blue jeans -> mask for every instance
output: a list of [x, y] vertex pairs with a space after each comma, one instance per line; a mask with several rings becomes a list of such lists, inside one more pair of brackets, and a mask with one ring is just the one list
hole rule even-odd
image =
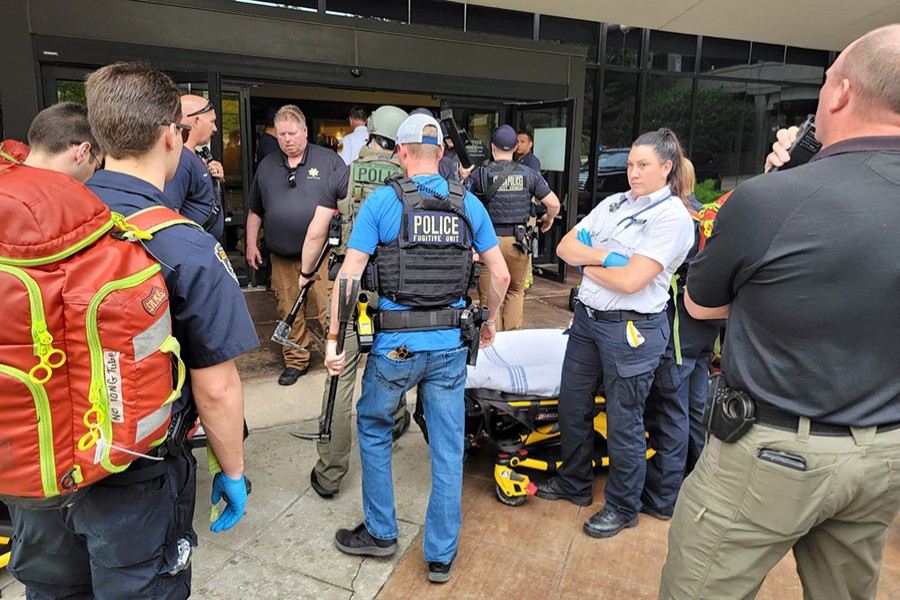
[[666, 347], [669, 336], [669, 326], [664, 312], [648, 320], [633, 322], [646, 341], [637, 348], [630, 347], [626, 338], [627, 322], [592, 321], [580, 303], [576, 307], [563, 364], [559, 404], [562, 464], [558, 471], [559, 481], [565, 492], [578, 495], [591, 494], [593, 479], [591, 463], [593, 444], [593, 411], [598, 371], [602, 372], [606, 401], [607, 425], [607, 445], [610, 464], [605, 490], [606, 504], [623, 518], [631, 519], [641, 508], [640, 497], [646, 470], [646, 445], [643, 415], [645, 402], [653, 380], [654, 372]]
[[393, 415], [402, 394], [418, 385], [418, 402], [423, 402], [425, 417], [428, 424], [432, 485], [426, 517], [423, 547], [425, 561], [449, 563], [456, 552], [462, 517], [461, 504], [465, 415], [464, 385], [466, 378], [466, 347], [449, 350], [417, 352], [405, 360], [392, 359], [385, 355], [370, 355], [363, 375], [361, 395], [357, 404], [357, 423], [362, 472], [362, 489], [366, 528], [373, 537], [385, 540], [397, 538], [398, 532], [394, 503], [392, 475], [391, 471]]

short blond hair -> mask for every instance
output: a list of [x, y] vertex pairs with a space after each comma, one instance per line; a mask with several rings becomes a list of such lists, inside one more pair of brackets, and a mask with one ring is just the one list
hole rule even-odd
[[873, 30], [857, 40], [841, 54], [842, 64], [839, 68], [838, 75], [855, 83], [858, 90], [858, 94], [863, 103], [876, 110], [887, 110], [895, 114], [900, 114], [900, 37], [900, 24], [892, 24]]
[[[403, 144], [407, 149], [411, 157], [418, 160], [429, 159], [437, 159], [440, 152], [440, 146], [434, 144], [416, 143]], [[437, 128], [432, 125], [425, 125], [422, 130], [422, 137], [429, 137], [438, 138], [439, 134]]]
[[273, 122], [276, 124], [280, 122], [291, 121], [298, 123], [303, 127], [307, 127], [306, 117], [297, 105], [288, 104], [279, 108], [274, 117]]

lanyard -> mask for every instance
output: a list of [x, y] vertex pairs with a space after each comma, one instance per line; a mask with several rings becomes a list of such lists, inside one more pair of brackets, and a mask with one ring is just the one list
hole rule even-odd
[[622, 231], [635, 224], [644, 224], [647, 220], [636, 218], [640, 215], [652, 209], [671, 198], [672, 194], [670, 194], [660, 199], [653, 202], [637, 212], [620, 220], [600, 243], [603, 243], [609, 240], [618, 230], [623, 223], [627, 223]]

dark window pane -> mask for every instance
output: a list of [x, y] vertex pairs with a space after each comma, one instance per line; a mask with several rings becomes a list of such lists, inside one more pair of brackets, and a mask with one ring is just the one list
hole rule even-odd
[[589, 60], [596, 62], [596, 49], [599, 43], [600, 24], [594, 22], [544, 15], [540, 15], [540, 39], [581, 44], [590, 46], [593, 50], [589, 54]]
[[534, 20], [533, 13], [485, 7], [469, 4], [467, 8], [466, 31], [529, 38], [533, 38]]
[[618, 25], [609, 24], [608, 28], [606, 50], [606, 63], [610, 65], [636, 67], [640, 66], [640, 57], [642, 30], [638, 29], [623, 28]]
[[57, 98], [59, 102], [74, 102], [82, 105], [86, 105], [85, 89], [85, 85], [83, 81], [71, 81], [59, 80], [57, 83]]
[[696, 54], [696, 36], [657, 31], [652, 31], [650, 35], [649, 48], [649, 55], [647, 59], [648, 66], [653, 69], [677, 72], [693, 73]]
[[604, 148], [629, 147], [635, 137], [635, 114], [637, 83], [638, 79], [637, 74], [606, 71], [603, 92], [601, 99], [601, 120], [599, 146]]
[[750, 57], [750, 42], [703, 36], [700, 63], [700, 71], [705, 74], [716, 76], [729, 76], [746, 77], [747, 67]]
[[413, 0], [411, 4], [411, 23], [427, 25], [462, 30], [464, 26], [464, 19], [465, 5], [455, 2], [443, 0]]
[[326, 6], [328, 14], [339, 14], [347, 16], [353, 16], [400, 22], [406, 22], [408, 18], [408, 0], [379, 0], [375, 2], [360, 0], [327, 0]]
[[825, 69], [827, 68], [829, 53], [825, 51], [788, 47], [786, 53], [784, 80], [819, 84], [823, 82]]
[[700, 80], [697, 101], [696, 119], [694, 125], [692, 161], [703, 163], [711, 162], [717, 166], [723, 181], [722, 186], [727, 189], [733, 188], [737, 181], [748, 175], [757, 173], [758, 169], [751, 166], [756, 161], [751, 156], [752, 152], [747, 148], [747, 140], [753, 137], [755, 129], [754, 114], [746, 82], [724, 82], [713, 80]]
[[593, 116], [596, 86], [599, 75], [599, 70], [590, 68], [586, 70], [584, 101], [583, 106], [583, 123], [581, 137], [581, 152], [578, 179], [578, 214], [586, 214], [593, 207], [592, 190], [587, 184], [591, 175], [590, 168], [592, 158], [596, 162], [596, 143], [594, 137], [594, 125]]
[[779, 81], [783, 78], [783, 70], [785, 51], [785, 46], [753, 42], [751, 46], [751, 62], [750, 77], [754, 79], [763, 79]]
[[688, 146], [690, 126], [692, 80], [687, 78], [680, 78], [654, 75], [650, 75], [647, 80], [642, 116], [641, 133], [665, 127], [673, 130], [685, 148]]

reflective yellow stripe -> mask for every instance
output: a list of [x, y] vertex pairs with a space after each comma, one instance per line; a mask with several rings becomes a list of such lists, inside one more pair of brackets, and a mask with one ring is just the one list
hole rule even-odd
[[677, 273], [672, 278], [671, 285], [672, 297], [674, 305], [673, 336], [676, 360], [676, 364], [680, 366], [682, 365], [682, 355], [680, 343], [679, 318], [677, 296], [677, 285], [680, 277]]

